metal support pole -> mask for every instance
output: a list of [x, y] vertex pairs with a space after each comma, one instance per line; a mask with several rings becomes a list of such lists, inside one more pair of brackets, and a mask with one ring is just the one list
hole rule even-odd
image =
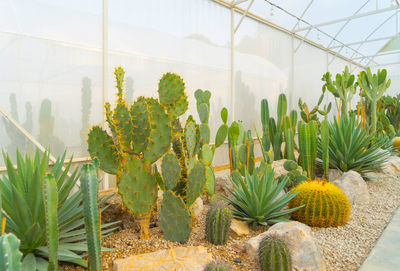
[[235, 15], [235, 11], [234, 7], [231, 7], [231, 93], [230, 98], [231, 98], [230, 102], [231, 112], [230, 117], [231, 115], [231, 121], [235, 121], [235, 112], [234, 108], [235, 102], [235, 72], [234, 57], [235, 43], [234, 39], [235, 31], [235, 21], [234, 23]]
[[[102, 89], [103, 111], [103, 126], [105, 129], [106, 122], [106, 118], [104, 106], [107, 98], [108, 98], [107, 87], [108, 89], [108, 0], [103, 0], [102, 21], [102, 33], [103, 31], [102, 40]], [[104, 173], [103, 178], [103, 189], [109, 189], [109, 175], [106, 173]]]

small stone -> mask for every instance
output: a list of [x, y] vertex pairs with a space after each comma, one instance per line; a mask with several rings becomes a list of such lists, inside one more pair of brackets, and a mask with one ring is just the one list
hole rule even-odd
[[157, 227], [157, 223], [153, 222], [155, 223], [151, 223], [149, 226], [149, 228], [153, 228]]
[[230, 228], [237, 236], [241, 236], [248, 235], [250, 232], [248, 224], [242, 221], [236, 219], [232, 219], [232, 222]]
[[368, 204], [370, 201], [370, 196], [367, 185], [363, 178], [362, 178], [360, 174], [354, 171], [348, 171], [343, 174], [340, 179], [331, 182], [334, 183], [346, 193], [352, 205], [363, 204]]
[[241, 253], [245, 253], [246, 251], [246, 249], [244, 247], [237, 244], [232, 244], [232, 249], [236, 252]]
[[234, 257], [234, 262], [237, 263], [241, 263], [242, 261], [240, 257], [236, 257], [235, 259]]

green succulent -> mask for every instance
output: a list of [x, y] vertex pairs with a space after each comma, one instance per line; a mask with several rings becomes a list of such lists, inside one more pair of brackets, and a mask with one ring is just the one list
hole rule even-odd
[[298, 194], [289, 191], [278, 198], [279, 193], [284, 189], [288, 181], [287, 177], [283, 178], [280, 182], [274, 180], [274, 171], [272, 168], [268, 168], [263, 172], [258, 172], [256, 169], [251, 176], [245, 169], [245, 179], [242, 178], [239, 173], [235, 172], [232, 175], [231, 180], [234, 190], [227, 189], [230, 193], [230, 197], [223, 196], [226, 201], [234, 207], [232, 211], [233, 217], [251, 223], [254, 230], [258, 224], [265, 225], [269, 225], [285, 221], [289, 221], [287, 215], [296, 210], [303, 207], [301, 206], [290, 209], [284, 209], [288, 202]]
[[[26, 155], [24, 159], [17, 150], [17, 170], [13, 165], [9, 156], [3, 152], [4, 159], [8, 174], [0, 177], [0, 186], [3, 214], [6, 218], [5, 233], [12, 233], [21, 241], [20, 248], [25, 260], [31, 262], [31, 271], [42, 270], [47, 270], [49, 255], [46, 237], [46, 231], [45, 200], [43, 191], [44, 187], [43, 182], [49, 178], [54, 180], [56, 184], [55, 188], [58, 194], [58, 206], [57, 210], [58, 218], [58, 248], [57, 261], [87, 266], [87, 261], [83, 259], [84, 255], [88, 250], [86, 233], [84, 227], [84, 217], [82, 201], [82, 196], [80, 190], [73, 192], [72, 190], [79, 178], [78, 168], [74, 170], [70, 176], [68, 176], [72, 160], [70, 160], [63, 169], [65, 154], [57, 159], [53, 166], [49, 170], [49, 153], [47, 152], [42, 155], [37, 150], [33, 158]], [[119, 222], [114, 222], [102, 225], [102, 237], [109, 235], [116, 227], [109, 228]], [[99, 204], [105, 203], [106, 198], [101, 198]], [[102, 210], [108, 207], [104, 206]]]
[[[385, 147], [385, 140], [380, 140], [376, 141], [374, 133], [370, 133], [370, 128], [363, 127], [356, 119], [353, 115], [346, 118], [335, 119], [329, 126], [329, 164], [330, 168], [336, 168], [343, 172], [352, 170], [363, 174], [369, 172], [379, 171], [389, 155], [389, 150], [382, 150], [382, 147]], [[318, 148], [318, 156], [322, 158], [322, 150], [320, 145]]]

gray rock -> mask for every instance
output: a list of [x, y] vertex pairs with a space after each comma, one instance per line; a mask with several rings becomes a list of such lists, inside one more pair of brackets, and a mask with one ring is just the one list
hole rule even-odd
[[349, 199], [352, 205], [364, 204], [368, 204], [370, 201], [370, 196], [367, 185], [363, 178], [362, 178], [360, 174], [354, 171], [348, 171], [343, 174], [340, 179], [331, 182], [335, 184], [345, 192]]
[[339, 179], [341, 176], [340, 172], [338, 171], [340, 170], [334, 169], [329, 169], [328, 172], [329, 177], [329, 181], [333, 181]]

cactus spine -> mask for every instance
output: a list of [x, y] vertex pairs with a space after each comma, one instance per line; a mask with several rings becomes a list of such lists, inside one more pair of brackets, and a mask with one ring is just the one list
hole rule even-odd
[[358, 77], [358, 83], [363, 90], [366, 96], [371, 102], [371, 118], [372, 132], [374, 133], [376, 132], [377, 118], [377, 106], [378, 100], [382, 97], [384, 93], [391, 84], [391, 80], [386, 80], [387, 72], [385, 69], [381, 70], [378, 70], [376, 74], [372, 74], [369, 67], [366, 72], [364, 71], [361, 72]]
[[292, 265], [290, 252], [285, 242], [279, 238], [270, 236], [266, 236], [261, 242], [259, 246], [259, 250], [258, 253], [260, 266], [262, 271], [292, 271]]
[[145, 239], [149, 238], [148, 226], [151, 212], [155, 205], [157, 197], [157, 182], [156, 177], [151, 165], [167, 152], [170, 148], [172, 131], [171, 124], [171, 119], [179, 116], [187, 110], [187, 97], [182, 88], [183, 80], [176, 74], [168, 73], [163, 76], [159, 83], [159, 101], [153, 98], [140, 97], [129, 107], [124, 98], [124, 70], [119, 66], [114, 72], [117, 85], [117, 101], [115, 107], [112, 111], [109, 103], [105, 104], [106, 117], [111, 135], [99, 126], [95, 126], [90, 130], [88, 138], [88, 149], [91, 156], [99, 159], [101, 169], [106, 172], [117, 176], [118, 191], [124, 204], [133, 214], [141, 225], [142, 232], [141, 237]]
[[291, 214], [292, 218], [310, 226], [321, 227], [335, 227], [343, 225], [347, 222], [350, 216], [351, 208], [349, 199], [341, 189], [335, 185], [324, 180], [322, 181], [319, 179], [313, 181], [309, 180], [300, 184], [292, 189], [293, 192], [298, 192], [297, 196], [289, 202], [289, 208], [294, 208], [298, 206], [304, 205], [304, 207], [297, 210]]
[[308, 123], [300, 122], [298, 124], [298, 137], [299, 145], [300, 163], [303, 169], [305, 169], [309, 178], [314, 179], [315, 177], [315, 172], [316, 158], [318, 139], [318, 129], [316, 121], [313, 120]]
[[220, 261], [212, 261], [205, 267], [204, 271], [230, 271], [231, 269], [231, 268], [228, 263], [227, 263]]
[[81, 172], [80, 186], [82, 194], [83, 200], [84, 217], [85, 223], [85, 228], [87, 236], [89, 262], [90, 270], [95, 271], [102, 271], [101, 254], [101, 248], [100, 225], [99, 213], [98, 200], [98, 186], [97, 169], [95, 165], [91, 164], [83, 165]]
[[20, 243], [20, 242], [17, 237], [13, 234], [3, 234], [0, 238], [0, 270], [15, 271], [20, 271], [21, 269], [21, 264], [22, 254], [19, 249]]
[[47, 175], [44, 180], [43, 185], [43, 193], [45, 210], [46, 224], [46, 233], [47, 245], [49, 253], [49, 263], [48, 270], [51, 271], [58, 270], [58, 233], [59, 235], [58, 226], [58, 216], [57, 212], [58, 208], [58, 197], [57, 184], [55, 178], [51, 175]]
[[206, 218], [206, 237], [209, 242], [216, 245], [225, 245], [229, 236], [230, 227], [232, 219], [232, 215], [230, 209], [217, 206], [213, 206], [208, 210]]

